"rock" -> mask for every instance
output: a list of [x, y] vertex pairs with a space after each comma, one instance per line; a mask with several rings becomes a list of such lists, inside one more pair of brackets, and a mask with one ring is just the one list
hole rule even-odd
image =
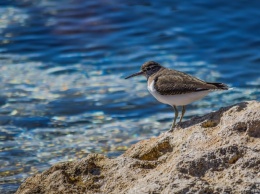
[[56, 164], [42, 173], [34, 175], [26, 180], [17, 191], [16, 194], [67, 193], [113, 193], [117, 194], [122, 193], [136, 193], [140, 194], [145, 193], [175, 193], [179, 194], [190, 193], [260, 193], [260, 102], [254, 101], [250, 101], [237, 104], [230, 107], [222, 108], [216, 112], [184, 122], [171, 133], [167, 132], [162, 134], [158, 137], [142, 141], [134, 145], [130, 148], [122, 155], [114, 159], [110, 159], [100, 154], [90, 154], [85, 158], [81, 160]]

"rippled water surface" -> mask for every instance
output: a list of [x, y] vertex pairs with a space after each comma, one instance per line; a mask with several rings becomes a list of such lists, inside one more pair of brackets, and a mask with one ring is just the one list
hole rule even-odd
[[148, 60], [155, 60], [168, 67], [183, 71], [205, 80], [223, 82], [234, 88], [230, 91], [213, 93], [203, 99], [188, 106], [185, 120], [197, 115], [202, 115], [222, 107], [246, 100], [260, 100], [260, 1], [195, 1], [125, 1], [113, 0], [109, 1], [65, 0], [54, 1], [50, 0], [5, 0], [0, 2], [0, 148], [0, 193], [13, 193], [25, 178], [37, 172], [43, 171], [53, 164], [62, 161], [79, 159], [90, 153], [103, 153], [111, 157], [119, 156], [132, 144], [159, 134], [169, 129], [173, 116], [171, 108], [156, 101], [147, 91], [145, 78], [136, 78], [124, 81], [124, 77], [139, 70], [141, 64]]

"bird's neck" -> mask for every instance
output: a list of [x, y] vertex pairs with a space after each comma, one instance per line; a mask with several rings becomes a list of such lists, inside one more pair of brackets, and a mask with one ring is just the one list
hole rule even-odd
[[146, 75], [147, 80], [154, 77], [154, 76], [164, 69], [166, 68], [162, 67], [158, 67], [158, 69], [157, 70], [153, 72], [147, 73], [146, 73], [145, 77]]

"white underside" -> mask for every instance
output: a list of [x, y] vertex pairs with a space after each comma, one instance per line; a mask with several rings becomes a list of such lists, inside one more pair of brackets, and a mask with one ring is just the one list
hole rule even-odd
[[185, 94], [173, 95], [162, 95], [157, 92], [154, 87], [154, 82], [153, 80], [149, 86], [147, 87], [150, 93], [159, 101], [165, 104], [168, 104], [172, 106], [174, 105], [177, 106], [181, 106], [189, 104], [202, 98], [206, 96], [211, 91], [202, 91], [190, 93]]

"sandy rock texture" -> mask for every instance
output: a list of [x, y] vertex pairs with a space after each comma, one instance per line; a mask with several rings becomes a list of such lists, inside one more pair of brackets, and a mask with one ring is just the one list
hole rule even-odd
[[197, 117], [183, 123], [179, 126], [172, 133], [168, 132], [163, 133], [158, 137], [142, 141], [134, 145], [130, 148], [122, 155], [114, 159], [110, 159], [102, 155], [96, 154], [90, 154], [82, 160], [57, 164], [40, 174], [27, 178], [17, 191], [16, 194], [28, 194], [85, 193], [112, 193], [117, 194], [126, 193], [131, 194], [154, 193], [162, 193], [166, 194], [171, 193], [181, 194], [192, 193], [208, 193], [212, 194], [223, 193], [242, 193], [246, 194], [255, 193], [260, 193], [260, 102], [253, 101], [239, 103], [233, 106], [222, 108], [216, 112], [211, 113], [201, 117]]

